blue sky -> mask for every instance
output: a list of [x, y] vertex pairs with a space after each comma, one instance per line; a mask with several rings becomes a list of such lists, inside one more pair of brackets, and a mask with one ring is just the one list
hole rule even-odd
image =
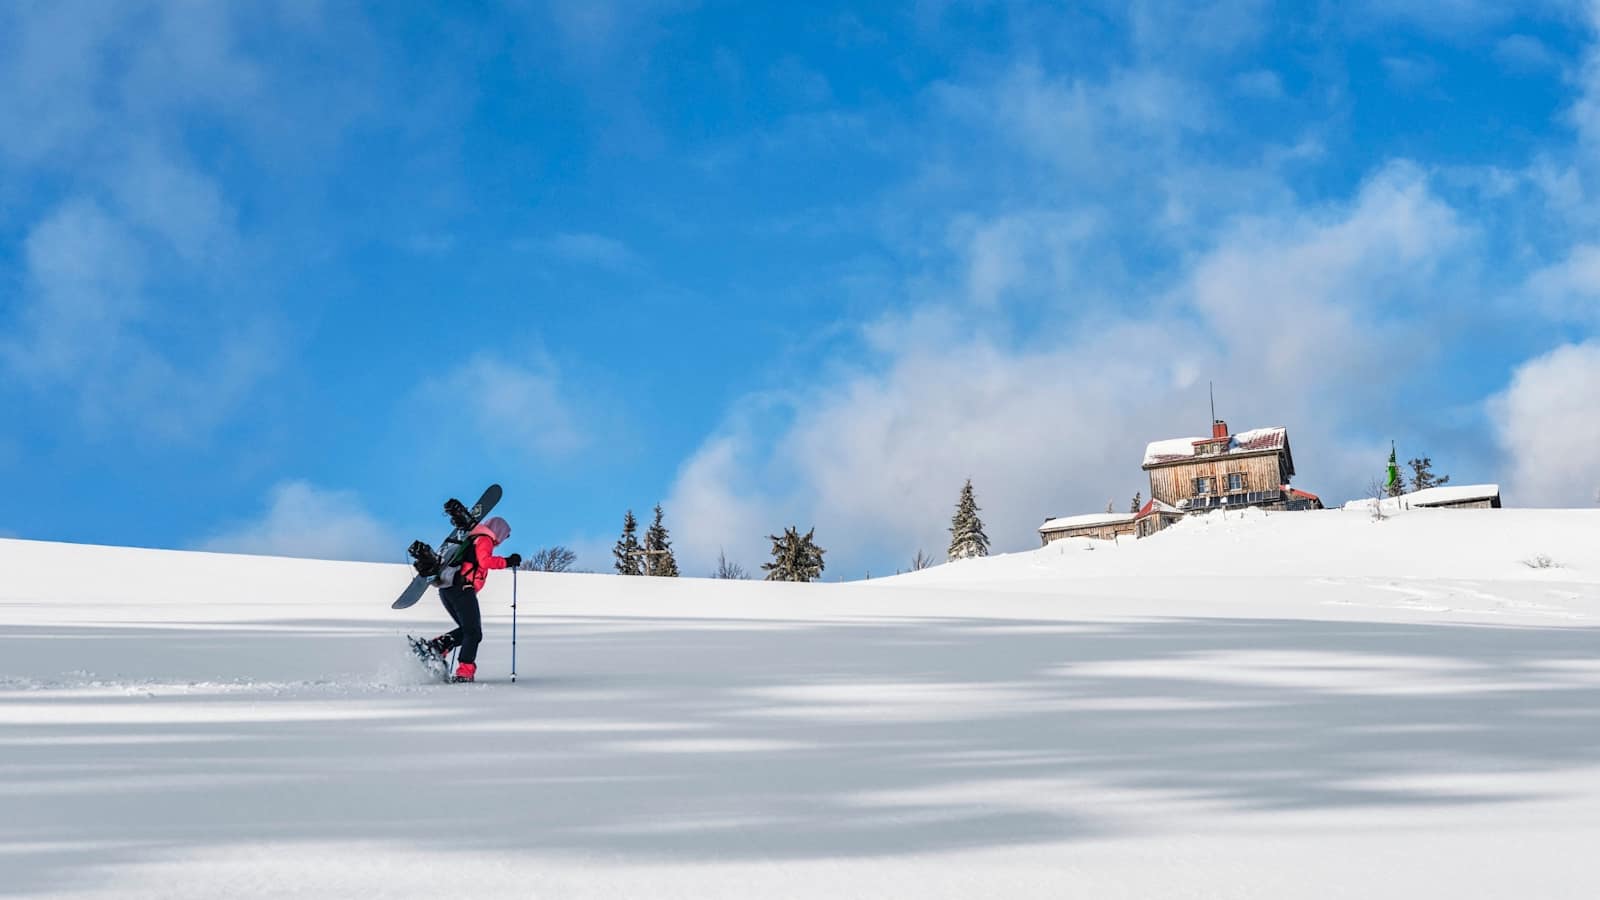
[[1204, 431], [1208, 380], [1234, 428], [1288, 426], [1303, 487], [1334, 501], [1361, 495], [1394, 441], [1463, 480], [1498, 480], [1514, 505], [1589, 505], [1600, 487], [1600, 222], [1600, 13], [1585, 3], [1084, 3], [744, 4], [664, 2], [557, 4], [531, 0], [407, 10], [384, 4], [22, 3], [0, 12], [0, 250], [0, 533], [42, 539], [395, 560], [413, 536], [438, 539], [438, 502], [501, 481], [515, 549], [569, 543], [585, 568], [606, 569], [623, 510], [663, 503], [687, 572], [707, 571], [719, 548], [753, 568], [771, 530], [816, 526], [835, 578], [893, 571], [921, 549], [940, 551], [961, 481], [973, 478], [997, 550], [1026, 549], [1044, 517], [1121, 506], [1146, 485], [1138, 464], [1144, 442]]

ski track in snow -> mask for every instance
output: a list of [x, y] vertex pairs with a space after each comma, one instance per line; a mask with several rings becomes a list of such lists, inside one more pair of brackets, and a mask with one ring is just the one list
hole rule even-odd
[[[15, 575], [0, 590], [0, 809], [0, 894], [59, 897], [618, 897], [1596, 897], [1600, 881], [1587, 860], [1600, 804], [1600, 512], [1403, 513], [1384, 523], [1335, 512], [1190, 521], [1152, 540], [1084, 549], [1079, 541], [857, 585], [785, 585], [590, 576], [523, 576], [517, 683], [510, 683], [508, 585], [490, 581], [479, 685], [434, 684], [409, 655], [403, 633], [437, 633], [446, 623], [433, 597], [402, 615], [386, 608], [405, 581], [404, 568], [0, 541], [0, 564]], [[1561, 562], [1545, 570], [1521, 562], [1538, 552]]]

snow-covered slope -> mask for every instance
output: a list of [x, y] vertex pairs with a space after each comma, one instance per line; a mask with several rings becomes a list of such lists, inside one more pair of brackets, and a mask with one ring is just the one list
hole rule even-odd
[[485, 596], [484, 684], [426, 685], [404, 653], [401, 633], [442, 631], [445, 617], [432, 597], [404, 614], [387, 609], [408, 576], [405, 567], [0, 541], [0, 871], [7, 894], [63, 896], [1040, 897], [1592, 897], [1600, 882], [1586, 860], [1600, 813], [1600, 512], [1413, 510], [1378, 523], [1356, 511], [1195, 518], [1144, 542], [1074, 542], [865, 583], [809, 585], [521, 574], [517, 684], [508, 683], [511, 581], [497, 574]]
[[1031, 553], [1003, 555], [925, 570], [905, 577], [936, 584], [1047, 579], [1064, 585], [1084, 576], [1340, 576], [1403, 578], [1485, 578], [1511, 580], [1530, 577], [1528, 562], [1547, 555], [1571, 577], [1600, 582], [1600, 545], [1596, 541], [1600, 510], [1408, 510], [1375, 522], [1366, 510], [1342, 509], [1310, 512], [1269, 512], [1249, 510], [1190, 517], [1149, 539], [1112, 542], [1081, 539], [1061, 541]]

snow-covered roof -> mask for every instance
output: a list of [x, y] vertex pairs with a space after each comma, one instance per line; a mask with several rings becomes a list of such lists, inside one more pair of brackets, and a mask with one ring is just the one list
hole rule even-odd
[[[1235, 454], [1282, 450], [1287, 446], [1286, 428], [1276, 426], [1245, 431], [1231, 435], [1226, 453]], [[1208, 437], [1193, 437], [1162, 440], [1148, 443], [1143, 463], [1145, 467], [1195, 458], [1195, 445], [1213, 440]]]
[[1182, 458], [1188, 458], [1194, 456], [1194, 444], [1204, 438], [1177, 438], [1151, 442], [1147, 446], [1143, 465], [1150, 465]]
[[1053, 531], [1076, 528], [1100, 526], [1116, 524], [1131, 523], [1137, 516], [1133, 513], [1097, 513], [1048, 519], [1039, 529], [1040, 532]]
[[[1384, 498], [1384, 509], [1426, 508], [1430, 506], [1447, 506], [1452, 503], [1472, 503], [1479, 500], [1493, 500], [1499, 496], [1499, 484], [1447, 484], [1442, 487], [1431, 487], [1426, 490], [1414, 490], [1410, 493]], [[1347, 509], [1369, 509], [1374, 502], [1370, 500], [1353, 500], [1343, 506]]]
[[1137, 513], [1136, 518], [1141, 519], [1154, 514], [1161, 513], [1181, 515], [1183, 511], [1158, 499], [1151, 498]]
[[[1406, 508], [1422, 508], [1494, 499], [1500, 496], [1499, 484], [1478, 484], [1474, 485], [1447, 485], [1404, 494], [1394, 498], [1385, 498], [1383, 504], [1386, 511], [1389, 507]], [[1346, 509], [1368, 509], [1372, 503], [1371, 499], [1352, 500], [1344, 505]]]
[[1499, 484], [1479, 484], [1477, 485], [1447, 485], [1413, 492], [1403, 496], [1412, 506], [1431, 506], [1435, 505], [1468, 502], [1491, 499], [1500, 496]]

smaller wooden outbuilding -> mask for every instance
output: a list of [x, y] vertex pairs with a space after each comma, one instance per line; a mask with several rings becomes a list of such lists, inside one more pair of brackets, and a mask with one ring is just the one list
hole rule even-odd
[[1487, 508], [1503, 508], [1498, 484], [1481, 484], [1477, 485], [1448, 485], [1416, 491], [1398, 498], [1404, 505], [1414, 508], [1448, 508], [1452, 509]]
[[1281, 486], [1284, 498], [1284, 509], [1292, 511], [1301, 511], [1320, 510], [1326, 508], [1318, 496], [1312, 493], [1293, 488], [1286, 484]]
[[1113, 540], [1120, 536], [1133, 536], [1136, 532], [1137, 513], [1103, 513], [1053, 518], [1048, 520], [1039, 528], [1042, 544], [1048, 544], [1056, 540], [1077, 537], [1104, 540]]
[[1351, 501], [1345, 504], [1346, 509], [1370, 510], [1376, 502], [1381, 512], [1390, 513], [1411, 509], [1498, 509], [1503, 507], [1498, 484], [1478, 484], [1474, 485], [1449, 485], [1421, 490], [1378, 501], [1368, 499]]
[[1158, 499], [1153, 498], [1145, 504], [1135, 516], [1135, 533], [1137, 537], [1142, 538], [1152, 535], [1175, 523], [1184, 517], [1184, 512]]

